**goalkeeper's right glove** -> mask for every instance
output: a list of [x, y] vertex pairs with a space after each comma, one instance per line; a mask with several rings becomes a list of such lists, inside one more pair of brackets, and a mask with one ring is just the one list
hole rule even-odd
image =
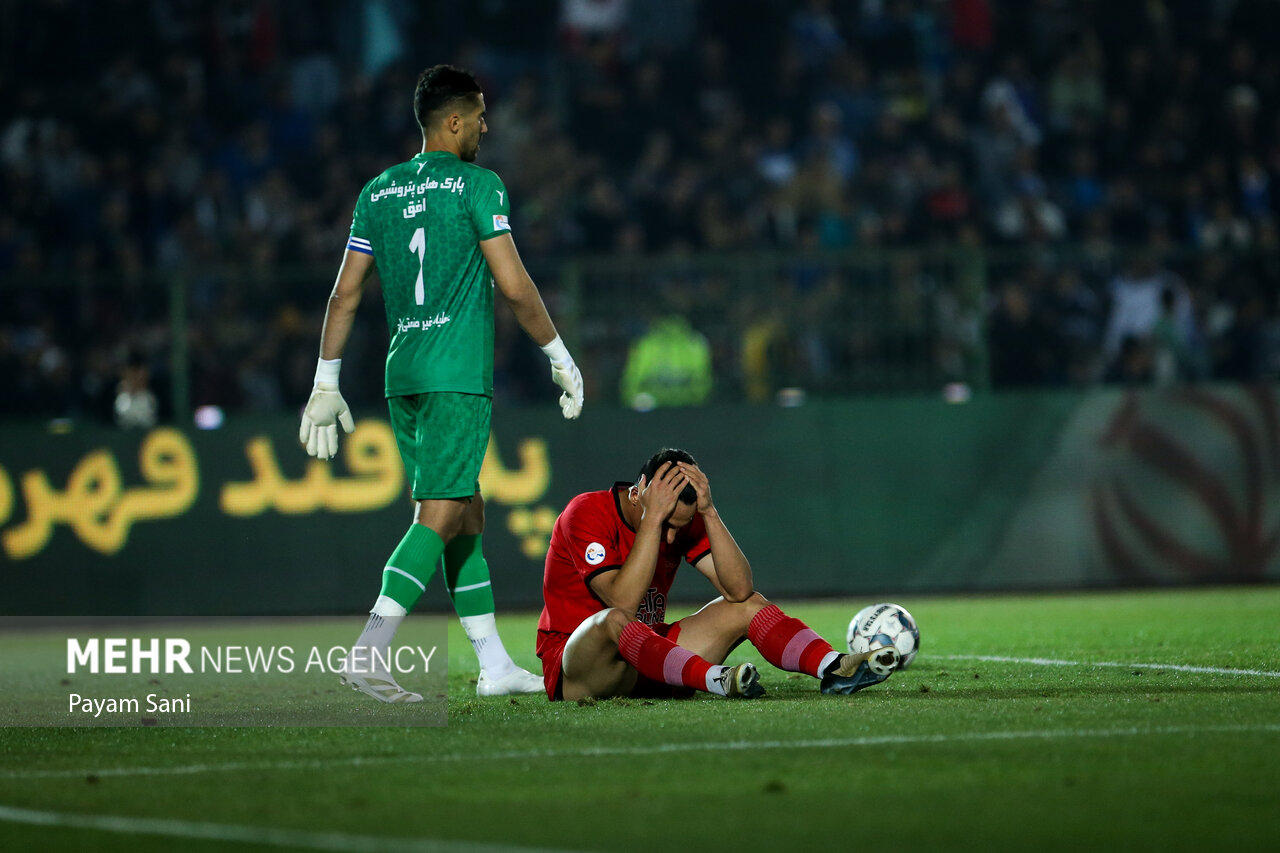
[[354, 431], [354, 421], [349, 409], [338, 388], [338, 375], [342, 359], [327, 360], [321, 359], [318, 364], [314, 387], [303, 413], [299, 435], [300, 442], [304, 444], [309, 455], [326, 461], [336, 455], [338, 444], [337, 422], [341, 424], [345, 432], [349, 434]]
[[540, 349], [550, 358], [553, 380], [563, 391], [559, 401], [565, 419], [576, 419], [581, 412], [583, 404], [583, 382], [579, 369], [558, 334], [555, 339]]

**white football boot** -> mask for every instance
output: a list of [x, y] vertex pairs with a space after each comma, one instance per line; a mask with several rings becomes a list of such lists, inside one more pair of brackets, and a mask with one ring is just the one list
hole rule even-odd
[[423, 701], [423, 697], [419, 694], [404, 690], [389, 673], [373, 667], [366, 661], [363, 666], [358, 666], [350, 653], [343, 661], [340, 676], [340, 683], [385, 703], [414, 703]]
[[385, 703], [414, 703], [423, 701], [423, 697], [419, 694], [404, 690], [389, 674], [381, 673], [358, 674], [354, 673], [344, 673], [340, 679], [341, 683]]
[[753, 663], [745, 662], [732, 667], [725, 667], [718, 680], [724, 689], [726, 698], [756, 699], [765, 695], [765, 690], [759, 683], [759, 674]]
[[502, 678], [492, 678], [483, 669], [478, 677], [476, 691], [477, 695], [482, 697], [533, 694], [545, 692], [544, 682], [542, 677], [518, 667]]

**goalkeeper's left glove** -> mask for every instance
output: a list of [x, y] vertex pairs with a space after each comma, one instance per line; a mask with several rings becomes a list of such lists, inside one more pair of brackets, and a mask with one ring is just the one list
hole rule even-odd
[[354, 431], [354, 421], [349, 409], [338, 388], [338, 381], [341, 359], [326, 360], [320, 359], [317, 368], [313, 390], [304, 410], [299, 435], [300, 442], [304, 444], [309, 455], [325, 460], [336, 456], [338, 444], [337, 423], [341, 424], [345, 432], [349, 434]]
[[551, 361], [553, 382], [564, 390], [559, 400], [563, 415], [567, 419], [576, 419], [581, 412], [583, 405], [583, 381], [579, 369], [558, 334], [555, 339], [541, 348]]

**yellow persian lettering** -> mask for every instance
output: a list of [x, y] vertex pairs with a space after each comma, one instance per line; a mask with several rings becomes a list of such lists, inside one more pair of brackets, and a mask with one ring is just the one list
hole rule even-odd
[[517, 449], [521, 468], [513, 470], [504, 466], [495, 440], [491, 432], [479, 478], [481, 490], [486, 499], [509, 505], [527, 505], [535, 502], [545, 494], [550, 482], [550, 468], [546, 440], [532, 438], [521, 440]]
[[114, 553], [125, 545], [132, 525], [138, 521], [174, 517], [188, 510], [199, 492], [199, 472], [194, 452], [185, 436], [171, 428], [160, 428], [149, 433], [139, 449], [140, 468], [149, 485], [122, 489], [122, 479], [114, 456], [106, 450], [95, 450], [84, 456], [73, 470], [63, 491], [54, 488], [43, 471], [31, 470], [22, 477], [21, 488], [28, 515], [24, 523], [4, 532], [4, 548], [11, 558], [24, 559], [39, 553], [49, 542], [56, 524], [66, 523], [85, 544], [103, 553]]
[[311, 459], [302, 478], [291, 480], [283, 476], [270, 438], [259, 436], [249, 441], [245, 449], [254, 478], [248, 482], [231, 482], [224, 484], [220, 496], [220, 506], [225, 513], [234, 516], [254, 516], [273, 509], [283, 514], [294, 515], [314, 512], [322, 508], [337, 512], [359, 512], [380, 509], [394, 500], [403, 489], [403, 472], [392, 432], [386, 423], [366, 419], [345, 442], [344, 460], [352, 476], [334, 478], [329, 463]]
[[378, 509], [386, 506], [401, 496], [404, 486], [404, 471], [393, 432], [387, 424], [377, 421], [366, 421], [348, 438], [345, 461], [352, 476], [339, 481], [340, 488], [331, 489], [325, 498], [325, 506], [333, 512], [357, 512]]
[[518, 508], [511, 511], [508, 517], [508, 528], [512, 534], [519, 538], [521, 550], [525, 556], [536, 560], [545, 556], [549, 545], [549, 541], [558, 513], [550, 507], [544, 505], [531, 508]]
[[12, 509], [13, 501], [13, 492], [12, 483], [8, 474], [3, 467], [0, 467], [0, 525], [3, 525], [8, 519]]

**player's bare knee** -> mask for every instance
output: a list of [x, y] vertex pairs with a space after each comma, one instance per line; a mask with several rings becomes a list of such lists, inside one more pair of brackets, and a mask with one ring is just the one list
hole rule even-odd
[[635, 620], [624, 611], [617, 608], [610, 608], [600, 612], [599, 616], [602, 629], [607, 632], [612, 642], [617, 643], [620, 639], [623, 631], [630, 622]]
[[742, 638], [746, 637], [751, 622], [758, 613], [771, 603], [764, 596], [757, 592], [753, 592], [751, 596], [740, 602], [731, 603]]
[[626, 625], [631, 620], [621, 609], [609, 608], [597, 612], [588, 617], [577, 627], [568, 640], [566, 648], [571, 647], [576, 648], [584, 643], [599, 648], [616, 646]]
[[418, 502], [415, 507], [415, 521], [433, 530], [445, 543], [449, 542], [459, 534], [467, 509], [467, 504], [464, 500], [452, 499], [426, 499]]
[[736, 602], [728, 602], [740, 616], [748, 622], [758, 613], [770, 604], [768, 600], [758, 592], [753, 592], [749, 597], [742, 601]]
[[485, 526], [485, 508], [482, 496], [477, 492], [464, 512], [459, 533], [459, 535], [478, 536], [483, 533]]

